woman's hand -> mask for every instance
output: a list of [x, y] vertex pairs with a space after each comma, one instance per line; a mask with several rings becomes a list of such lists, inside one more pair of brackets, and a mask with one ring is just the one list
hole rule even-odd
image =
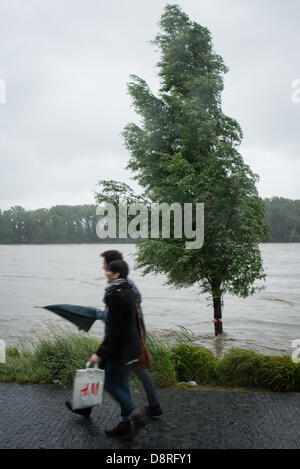
[[98, 356], [99, 355], [93, 354], [88, 361], [91, 363], [98, 363], [100, 361], [100, 357]]

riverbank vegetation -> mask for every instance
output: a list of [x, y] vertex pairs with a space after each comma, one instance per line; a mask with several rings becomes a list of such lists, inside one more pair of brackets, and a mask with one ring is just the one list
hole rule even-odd
[[[99, 218], [96, 214], [96, 205], [63, 206], [56, 206], [48, 209], [44, 208], [33, 210], [26, 210], [21, 207], [13, 207], [8, 210], [0, 211], [0, 244], [55, 244], [78, 243], [100, 243], [108, 240], [102, 240], [97, 237], [96, 230], [96, 226]], [[270, 227], [268, 242], [300, 242], [300, 200], [293, 200], [277, 197], [264, 199], [265, 213]], [[110, 243], [116, 242], [118, 243], [132, 241], [136, 242], [136, 240], [116, 239], [117, 240], [109, 239]]]
[[[150, 371], [157, 386], [162, 387], [186, 387], [183, 382], [195, 381], [199, 385], [207, 385], [217, 387], [250, 389], [280, 392], [300, 392], [300, 365], [293, 362], [291, 356], [274, 356], [264, 355], [254, 351], [242, 349], [229, 349], [221, 357], [216, 357], [212, 351], [195, 344], [193, 334], [183, 328], [179, 332], [171, 331], [167, 334], [158, 335], [148, 333], [147, 342], [155, 363]], [[45, 334], [41, 334], [34, 339], [21, 342], [17, 345], [7, 348], [6, 363], [0, 363], [0, 381], [4, 382], [35, 383], [58, 383], [64, 386], [72, 384], [76, 370], [85, 367], [87, 361], [99, 346], [99, 340], [83, 333], [71, 332], [62, 328]], [[132, 374], [132, 385], [140, 385], [136, 379]]]

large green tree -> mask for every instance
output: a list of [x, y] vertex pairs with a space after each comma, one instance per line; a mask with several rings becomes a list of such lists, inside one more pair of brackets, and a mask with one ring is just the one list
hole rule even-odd
[[208, 293], [213, 302], [215, 335], [223, 332], [222, 321], [223, 298], [225, 293], [246, 297], [262, 287], [262, 282], [255, 283], [265, 278], [259, 243], [267, 239], [268, 225], [265, 218], [263, 202], [256, 188], [258, 178], [244, 162], [238, 150], [243, 135], [238, 122], [222, 113], [221, 94], [223, 87], [223, 74], [228, 71], [221, 57], [213, 51], [210, 30], [194, 22], [176, 5], [166, 5], [160, 21], [161, 31], [154, 40], [154, 45], [160, 50], [161, 56], [158, 66], [161, 85], [158, 95], [153, 94], [143, 78], [132, 75], [128, 87], [135, 109], [141, 120], [139, 125], [131, 123], [126, 126], [123, 133], [125, 143], [131, 155], [128, 168], [134, 172], [134, 177], [144, 189], [144, 195], [153, 202], [205, 203], [205, 239], [202, 249], [185, 249], [185, 239], [147, 239], [137, 244], [137, 266], [145, 273], [163, 273], [167, 278], [167, 284], [179, 287], [187, 287], [197, 283], [202, 293]]

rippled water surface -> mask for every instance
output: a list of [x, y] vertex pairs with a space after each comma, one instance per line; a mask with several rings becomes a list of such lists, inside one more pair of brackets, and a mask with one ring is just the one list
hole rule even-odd
[[[148, 275], [144, 277], [137, 271], [131, 270], [130, 276], [135, 281], [143, 296], [143, 309], [148, 330], [173, 329], [183, 326], [197, 334], [197, 342], [214, 350], [218, 353], [231, 347], [242, 347], [270, 354], [292, 353], [292, 340], [300, 338], [300, 242], [289, 244], [263, 244], [261, 248], [267, 274], [266, 289], [246, 299], [226, 295], [224, 302], [223, 319], [224, 335], [215, 338], [212, 320], [213, 313], [205, 295], [199, 295], [196, 285], [187, 289], [176, 290], [163, 285], [164, 277]], [[34, 336], [37, 331], [50, 324], [54, 326], [69, 324], [52, 313], [42, 309], [34, 309], [33, 305], [42, 305], [64, 303], [101, 307], [103, 293], [106, 282], [99, 253], [107, 249], [119, 249], [131, 267], [134, 263], [133, 256], [136, 245], [100, 245], [82, 244], [77, 245], [0, 245], [0, 339], [4, 339], [7, 344], [16, 344], [21, 337]], [[103, 336], [103, 324], [97, 321], [89, 333], [99, 337]], [[74, 325], [69, 325], [70, 329], [77, 330]]]

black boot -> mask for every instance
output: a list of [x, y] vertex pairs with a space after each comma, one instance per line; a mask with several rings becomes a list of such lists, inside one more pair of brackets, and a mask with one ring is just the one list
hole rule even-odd
[[131, 419], [131, 425], [132, 435], [133, 437], [144, 427], [149, 423], [149, 418], [146, 412], [138, 412], [132, 416]]
[[148, 416], [155, 417], [157, 417], [163, 414], [163, 411], [160, 405], [149, 405], [151, 406], [146, 407], [146, 411]]
[[121, 421], [117, 426], [105, 431], [106, 435], [112, 437], [131, 436], [131, 425], [129, 421]]
[[73, 410], [72, 407], [72, 405], [70, 401], [66, 401], [65, 404], [68, 409], [74, 413], [78, 414], [85, 417], [90, 417], [91, 412], [92, 408], [92, 407], [85, 408], [81, 409], [77, 409]]

